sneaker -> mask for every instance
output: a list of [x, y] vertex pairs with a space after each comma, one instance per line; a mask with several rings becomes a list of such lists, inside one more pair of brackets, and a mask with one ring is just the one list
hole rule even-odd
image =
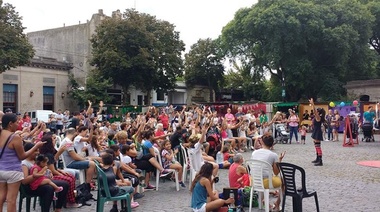
[[219, 181], [219, 177], [215, 177], [214, 179], [214, 183], [218, 183]]
[[66, 206], [66, 208], [78, 208], [82, 206], [82, 204], [74, 203], [67, 203]]
[[139, 205], [139, 203], [137, 202], [133, 202], [132, 201], [131, 206], [132, 209], [138, 207]]
[[172, 172], [169, 172], [169, 171], [165, 169], [161, 172], [160, 177], [164, 177], [170, 174]]
[[147, 185], [145, 188], [145, 190], [154, 190], [157, 188], [151, 185]]
[[186, 186], [183, 182], [179, 182], [179, 184], [182, 188], [186, 188]]
[[134, 199], [139, 199], [145, 196], [146, 195], [139, 193], [135, 193], [137, 194], [134, 194], [133, 198], [134, 196]]
[[109, 211], [112, 212], [118, 212], [120, 211], [116, 208], [118, 207], [114, 207]]

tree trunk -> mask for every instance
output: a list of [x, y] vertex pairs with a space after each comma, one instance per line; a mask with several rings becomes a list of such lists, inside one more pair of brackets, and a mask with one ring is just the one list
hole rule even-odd
[[152, 99], [151, 91], [148, 91], [146, 97], [147, 95], [147, 102], [146, 100], [147, 104], [147, 105], [151, 105], [151, 97]]
[[[126, 100], [128, 92], [128, 87], [122, 87], [122, 93], [123, 91], [122, 98], [122, 105], [126, 105], [127, 101]], [[130, 100], [128, 101], [129, 103], [130, 105]]]
[[209, 96], [210, 94], [209, 98], [209, 102], [214, 102], [214, 100], [213, 96], [214, 98], [213, 91], [212, 87], [209, 87], [209, 92], [210, 92]]

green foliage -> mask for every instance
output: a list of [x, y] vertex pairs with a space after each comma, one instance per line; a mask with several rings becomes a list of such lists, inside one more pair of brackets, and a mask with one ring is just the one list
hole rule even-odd
[[158, 20], [153, 16], [133, 10], [126, 10], [122, 19], [114, 18], [110, 18], [103, 21], [96, 29], [96, 33], [91, 40], [93, 49], [92, 53], [93, 57], [91, 64], [97, 67], [100, 74], [106, 78], [112, 79], [114, 83], [121, 86], [126, 91], [130, 86], [134, 86], [139, 89], [145, 92], [153, 90], [151, 89], [168, 91], [174, 88], [177, 77], [182, 75], [183, 71], [183, 62], [181, 58], [181, 52], [184, 51], [184, 43], [179, 38], [179, 32], [174, 31], [174, 25], [162, 20]]
[[101, 101], [106, 102], [110, 101], [110, 97], [107, 93], [107, 88], [110, 88], [112, 85], [112, 80], [106, 79], [100, 74], [98, 70], [92, 70], [89, 74], [87, 78], [85, 87], [81, 86], [74, 78], [73, 74], [69, 74], [69, 83], [70, 89], [69, 94], [72, 98], [78, 102], [78, 105], [85, 106], [88, 100], [89, 100], [95, 103]]
[[[369, 39], [372, 35], [372, 28], [375, 19], [366, 6], [358, 1], [346, 0], [321, 0], [317, 1], [309, 0], [262, 0], [250, 8], [241, 9], [235, 14], [235, 18], [223, 28], [222, 34], [219, 39], [221, 46], [227, 55], [241, 61], [246, 65], [251, 66], [251, 70], [264, 74], [270, 73], [272, 77], [276, 77], [279, 81], [278, 86], [285, 86], [287, 100], [296, 101], [302, 98], [318, 97], [324, 99], [329, 99], [344, 95], [345, 91], [342, 86], [348, 81], [358, 79], [369, 79], [377, 75], [376, 68], [378, 63], [373, 60], [376, 56], [368, 46]], [[277, 101], [281, 99], [281, 92], [277, 92]]]
[[223, 83], [224, 79], [224, 68], [222, 62], [223, 58], [219, 50], [216, 42], [209, 38], [207, 39], [199, 39], [197, 43], [191, 46], [191, 50], [185, 56], [185, 79], [187, 86], [191, 87], [195, 85], [200, 85], [207, 86], [210, 91], [210, 102], [213, 102], [213, 92], [217, 91]]
[[4, 5], [2, 0], [0, 0], [0, 73], [15, 67], [27, 64], [34, 54], [32, 46], [29, 43], [27, 39], [25, 34], [23, 34], [24, 27], [23, 27], [21, 22], [22, 18], [19, 16], [18, 12], [15, 11], [15, 7], [6, 3]]
[[377, 52], [380, 56], [380, 0], [369, 0], [367, 5], [372, 14], [375, 18], [375, 20], [374, 24], [372, 28], [372, 35], [370, 39], [370, 43], [372, 46]]
[[265, 89], [264, 84], [265, 79], [261, 72], [254, 70], [249, 64], [245, 63], [239, 65], [237, 61], [233, 61], [232, 68], [228, 70], [227, 74], [225, 76], [225, 87], [234, 89], [239, 88], [243, 90], [244, 92], [245, 99], [250, 100], [256, 100], [258, 99], [263, 100], [263, 93]]

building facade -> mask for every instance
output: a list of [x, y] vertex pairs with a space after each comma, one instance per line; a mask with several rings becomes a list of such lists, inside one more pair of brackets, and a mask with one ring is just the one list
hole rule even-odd
[[366, 101], [376, 102], [380, 102], [380, 79], [374, 79], [372, 80], [363, 80], [353, 81], [347, 82], [347, 83], [344, 87], [346, 88], [348, 96], [351, 96], [358, 99], [366, 95], [370, 98]]
[[[90, 39], [95, 32], [97, 26], [99, 26], [107, 17], [100, 8], [97, 13], [92, 15], [91, 19], [86, 22], [71, 26], [65, 26], [57, 28], [27, 33], [29, 41], [33, 46], [35, 51], [35, 55], [42, 57], [49, 57], [57, 59], [57, 61], [64, 63], [72, 64], [72, 68], [70, 71], [74, 76], [76, 81], [85, 86], [87, 74], [92, 68], [90, 64], [91, 58], [91, 43]], [[127, 105], [146, 105], [151, 104], [155, 105], [176, 104], [191, 104], [192, 101], [204, 102], [208, 100], [209, 90], [197, 86], [188, 90], [184, 82], [178, 82], [176, 88], [167, 94], [160, 92], [152, 91], [150, 100], [145, 93], [135, 88], [131, 87], [127, 93], [123, 93], [121, 89], [116, 85], [112, 86], [107, 92], [112, 98], [111, 104], [118, 105], [124, 104]], [[112, 12], [112, 18], [121, 18], [121, 12], [119, 10]]]
[[72, 68], [71, 64], [60, 62], [50, 58], [33, 58], [28, 65], [15, 68], [2, 73], [0, 79], [2, 79], [2, 86], [0, 86], [0, 99], [2, 99], [2, 110], [9, 108], [14, 112], [19, 112], [23, 113], [33, 110], [54, 110], [72, 108], [76, 106], [74, 102], [67, 97], [68, 81], [68, 76], [69, 72]]

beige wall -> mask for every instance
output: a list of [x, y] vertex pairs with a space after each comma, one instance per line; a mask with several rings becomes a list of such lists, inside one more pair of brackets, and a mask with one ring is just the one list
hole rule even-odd
[[91, 67], [89, 63], [91, 58], [91, 44], [90, 40], [95, 31], [96, 28], [105, 17], [100, 10], [99, 13], [93, 15], [89, 22], [81, 24], [50, 29], [39, 31], [31, 32], [27, 34], [29, 42], [33, 45], [36, 57], [37, 56], [53, 58], [60, 62], [67, 62], [73, 64], [72, 72], [76, 78], [77, 81], [84, 86], [87, 74]]
[[[208, 88], [204, 86], [199, 86], [197, 85], [190, 89], [188, 87], [187, 92], [187, 96], [186, 103], [187, 105], [191, 105], [194, 102], [209, 102], [210, 98], [210, 92]], [[214, 98], [215, 100], [215, 95]]]
[[346, 82], [348, 83], [344, 86], [347, 90], [348, 97], [349, 96], [353, 96], [351, 97], [357, 98], [361, 96], [362, 95], [369, 95], [370, 97], [370, 101], [373, 102], [379, 102], [380, 100], [380, 79], [375, 79], [373, 80], [366, 80], [354, 81]]
[[[63, 109], [67, 108], [72, 110], [77, 108], [77, 105], [71, 101], [67, 94], [68, 88], [68, 70], [58, 70], [46, 69], [35, 67], [30, 67], [22, 66], [2, 73], [0, 79], [3, 82], [0, 84], [14, 84], [18, 85], [18, 97], [17, 112], [24, 112], [32, 110], [43, 109], [43, 86], [48, 86], [55, 87], [54, 102], [54, 110]], [[0, 95], [1, 109], [3, 106], [3, 86], [0, 86]], [[61, 98], [61, 93], [65, 93], [65, 98]], [[31, 98], [30, 93], [32, 90], [34, 94]]]

